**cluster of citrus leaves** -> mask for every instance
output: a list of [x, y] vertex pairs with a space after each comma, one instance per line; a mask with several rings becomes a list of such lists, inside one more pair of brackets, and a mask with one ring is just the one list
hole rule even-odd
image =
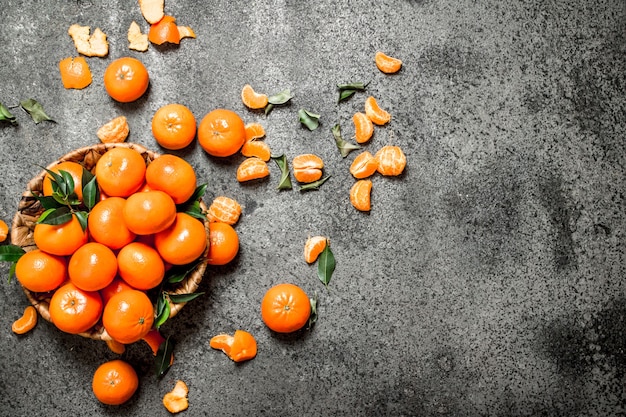
[[[55, 122], [51, 117], [47, 115], [40, 103], [34, 99], [30, 98], [20, 102], [19, 106], [30, 115], [34, 122], [37, 124], [43, 121], [48, 121]], [[8, 107], [1, 103], [0, 104], [0, 122], [6, 122], [14, 125], [18, 124], [16, 117], [13, 115]]]

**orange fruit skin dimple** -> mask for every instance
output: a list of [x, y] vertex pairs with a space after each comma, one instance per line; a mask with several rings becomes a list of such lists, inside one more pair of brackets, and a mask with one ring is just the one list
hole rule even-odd
[[223, 109], [215, 109], [204, 116], [199, 125], [197, 134], [199, 145], [210, 155], [218, 157], [225, 157], [230, 156], [238, 152], [246, 140], [246, 133], [244, 123], [240, 116], [231, 110]]
[[137, 389], [139, 384], [139, 380], [136, 372], [132, 366], [126, 362], [120, 359], [115, 359], [99, 366], [94, 373], [92, 381], [92, 389], [96, 398], [104, 404], [111, 405], [120, 405], [126, 402], [133, 396]]
[[358, 112], [353, 115], [353, 122], [355, 126], [355, 138], [356, 142], [360, 144], [365, 143], [370, 140], [374, 132], [374, 127], [373, 123], [367, 115], [361, 112]]
[[238, 167], [236, 177], [239, 182], [244, 182], [264, 178], [270, 175], [269, 167], [268, 167], [267, 163], [260, 158], [256, 157], [249, 157], [244, 160]]
[[397, 73], [401, 69], [402, 65], [402, 60], [387, 55], [380, 51], [375, 53], [375, 62], [378, 69], [384, 73], [389, 74]]
[[293, 158], [292, 163], [293, 174], [297, 181], [301, 183], [310, 183], [318, 180], [322, 177], [324, 164], [322, 159], [318, 156], [313, 154], [302, 154]]
[[173, 150], [178, 150], [184, 148], [194, 141], [197, 129], [196, 124], [196, 120], [190, 109], [185, 106], [180, 104], [172, 103], [161, 107], [155, 113], [152, 119], [151, 126], [152, 132], [155, 139], [159, 145], [166, 149]]
[[268, 96], [265, 94], [255, 92], [251, 85], [247, 84], [242, 88], [241, 96], [243, 104], [247, 107], [251, 109], [262, 109], [266, 107], [268, 103]]
[[367, 179], [357, 180], [350, 190], [350, 202], [357, 210], [362, 211], [370, 211], [371, 207], [371, 197], [372, 181]]
[[380, 107], [377, 101], [373, 96], [369, 96], [365, 102], [365, 113], [372, 122], [377, 125], [383, 125], [387, 123], [391, 120], [391, 115]]
[[179, 212], [176, 216], [176, 219], [171, 226], [154, 236], [154, 245], [164, 261], [174, 265], [185, 265], [197, 259], [205, 250], [207, 246], [207, 233], [204, 224], [199, 220], [183, 212]]
[[212, 202], [207, 211], [207, 217], [210, 222], [223, 222], [232, 225], [237, 223], [242, 212], [242, 209], [239, 203], [234, 199], [224, 196], [217, 196]]
[[143, 338], [150, 330], [154, 321], [154, 311], [152, 303], [148, 296], [144, 291], [136, 290], [127, 290], [115, 294], [107, 303], [102, 314], [102, 323], [108, 334], [115, 340], [121, 343], [128, 344], [133, 343]]
[[107, 67], [104, 74], [104, 85], [106, 90], [110, 97], [119, 102], [125, 103], [132, 102], [138, 99], [147, 91], [149, 83], [149, 74], [142, 62], [135, 58], [129, 57], [121, 57], [111, 62]]
[[402, 150], [397, 146], [388, 145], [381, 148], [374, 156], [378, 163], [377, 171], [382, 175], [387, 176], [398, 176], [404, 171], [406, 164], [406, 157]]
[[160, 156], [152, 161], [147, 167], [145, 177], [146, 183], [150, 189], [163, 191], [169, 195], [177, 205], [185, 202], [195, 193], [197, 182], [197, 178], [194, 169], [189, 163], [182, 158], [171, 154], [166, 154]]
[[68, 264], [68, 273], [70, 281], [79, 288], [86, 291], [97, 291], [103, 289], [111, 283], [117, 274], [118, 268], [116, 257], [112, 250], [103, 244], [96, 242], [89, 242], [79, 248], [71, 257]]
[[261, 303], [261, 313], [263, 322], [272, 330], [279, 333], [289, 333], [301, 329], [308, 322], [311, 312], [311, 306], [309, 298], [303, 289], [294, 284], [286, 283], [274, 285], [266, 291]]
[[92, 75], [88, 64], [84, 57], [80, 56], [75, 58], [69, 57], [60, 61], [59, 66], [62, 82], [65, 89], [83, 89], [92, 83]]
[[304, 258], [306, 262], [310, 264], [315, 262], [327, 245], [327, 238], [323, 236], [313, 236], [309, 237], [305, 243], [304, 250]]
[[20, 257], [16, 263], [15, 274], [21, 285], [28, 290], [34, 292], [46, 292], [54, 290], [60, 286], [67, 278], [67, 262], [64, 257], [50, 254], [39, 249], [35, 249], [26, 253]]
[[123, 210], [123, 220], [130, 231], [138, 235], [147, 235], [157, 233], [162, 231], [169, 227], [176, 219], [176, 205], [170, 196], [163, 191], [156, 190], [152, 191], [147, 191], [133, 194], [127, 200]]
[[88, 235], [87, 231], [83, 229], [77, 217], [74, 213], [71, 220], [60, 225], [51, 225], [40, 223], [36, 224], [33, 235], [34, 241], [38, 248], [48, 253], [61, 256], [71, 255], [79, 248], [88, 241]]
[[143, 185], [145, 178], [146, 164], [140, 153], [133, 149], [122, 147], [116, 147], [109, 150], [103, 154], [96, 164], [95, 173], [99, 185], [103, 192], [108, 196], [127, 197], [134, 193]]

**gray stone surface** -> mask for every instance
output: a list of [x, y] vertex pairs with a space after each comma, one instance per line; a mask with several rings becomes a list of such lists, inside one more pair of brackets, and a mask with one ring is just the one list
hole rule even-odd
[[[160, 399], [181, 378], [190, 386], [188, 416], [342, 416], [617, 416], [626, 413], [625, 234], [626, 12], [623, 0], [439, 1], [216, 1], [166, 0], [166, 11], [196, 31], [197, 39], [184, 39], [179, 47], [152, 47], [145, 54], [128, 51], [125, 31], [134, 19], [147, 29], [135, 2], [83, 0], [56, 2], [1, 0], [0, 5], [0, 102], [10, 106], [29, 96], [40, 101], [57, 123], [33, 123], [23, 111], [14, 107], [19, 126], [0, 125], [0, 218], [10, 223], [27, 181], [43, 166], [75, 148], [96, 143], [96, 128], [117, 115], [127, 115], [131, 128], [130, 140], [161, 152], [150, 133], [151, 114], [162, 105], [175, 101], [189, 106], [199, 120], [213, 108], [235, 109], [246, 122], [262, 122], [272, 151], [290, 156], [313, 151], [324, 159], [330, 180], [315, 192], [277, 191], [278, 167], [272, 163], [270, 180], [242, 186], [234, 177], [241, 156], [219, 159], [207, 156], [197, 144], [177, 153], [191, 162], [209, 186], [207, 198], [224, 194], [238, 199], [245, 209], [237, 230], [242, 241], [239, 256], [230, 266], [209, 269], [200, 288], [207, 294], [187, 306], [162, 330], [176, 339], [175, 366], [160, 380], [153, 377], [151, 354], [143, 344], [130, 345], [123, 356], [138, 369], [141, 387], [129, 403], [119, 407], [102, 406], [91, 394], [91, 376], [100, 362], [117, 357], [101, 342], [63, 334], [44, 320], [30, 333], [18, 338], [9, 328], [28, 302], [16, 282], [7, 283], [9, 265], [1, 265], [0, 311], [0, 416], [120, 415], [167, 416]], [[390, 142], [404, 148], [408, 161], [406, 172], [399, 178], [374, 177], [372, 211], [368, 215], [354, 211], [347, 198], [353, 180], [347, 170], [356, 153], [341, 159], [329, 129], [339, 122], [347, 139], [353, 135], [351, 115], [362, 108], [365, 93], [337, 105], [336, 83], [369, 80], [368, 91], [394, 116], [390, 125], [378, 129], [366, 149], [373, 151]], [[288, 336], [273, 335], [262, 323], [258, 306], [265, 290], [274, 283], [290, 281], [319, 296], [319, 320], [312, 331]], [[62, 57], [77, 55], [66, 29], [74, 23], [99, 27], [109, 36], [110, 56], [88, 59], [95, 81], [83, 91], [63, 89], [57, 66]], [[152, 74], [149, 94], [135, 103], [122, 105], [107, 98], [101, 77], [109, 61], [124, 55], [139, 57]], [[211, 335], [240, 328], [252, 332], [258, 340], [258, 357], [239, 366], [208, 346]], [[329, 235], [338, 264], [328, 290], [317, 280], [315, 268], [302, 261], [303, 241], [311, 234]], [[267, 116], [244, 109], [239, 93], [246, 82], [269, 94], [289, 87], [296, 97]], [[375, 68], [372, 57], [378, 49], [400, 58], [406, 63], [399, 74], [387, 77]], [[300, 107], [322, 114], [320, 129], [310, 132], [300, 126], [296, 113]]]

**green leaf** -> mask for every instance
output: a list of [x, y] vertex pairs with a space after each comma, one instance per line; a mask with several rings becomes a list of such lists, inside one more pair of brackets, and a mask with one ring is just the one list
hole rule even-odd
[[316, 190], [325, 182], [330, 178], [330, 175], [327, 176], [319, 180], [306, 184], [302, 185], [299, 190], [302, 191]]
[[[89, 211], [91, 210], [100, 199], [100, 194], [98, 185], [95, 176], [85, 182], [85, 175], [83, 175], [83, 202]], [[89, 172], [85, 170], [84, 172]]]
[[154, 324], [154, 328], [158, 329], [168, 320], [171, 312], [171, 308], [166, 294], [162, 292], [157, 301], [157, 306], [156, 310], [157, 310], [156, 318]]
[[18, 260], [22, 255], [26, 253], [22, 248], [16, 245], [10, 245], [4, 245], [0, 246], [0, 261], [5, 262], [14, 262]]
[[177, 205], [177, 212], [184, 212], [196, 218], [200, 219], [204, 219], [205, 215], [203, 212], [199, 201], [205, 194], [208, 184], [205, 183], [197, 187], [191, 197], [185, 202]]
[[298, 112], [299, 119], [301, 123], [307, 127], [311, 131], [316, 129], [319, 125], [319, 118], [322, 117], [318, 114], [313, 113], [304, 109], [300, 109]]
[[292, 190], [292, 185], [288, 163], [286, 156], [283, 154], [276, 157], [272, 156], [272, 158], [276, 163], [280, 169], [281, 175], [279, 183], [277, 189], [282, 190]]
[[1, 103], [0, 104], [0, 121], [3, 122], [8, 122], [16, 125], [17, 123], [15, 116], [11, 113], [7, 107]]
[[34, 194], [33, 195], [40, 203], [45, 210], [47, 210], [61, 207], [62, 205], [57, 202], [52, 196], [46, 196]]
[[185, 303], [191, 301], [200, 296], [204, 294], [204, 292], [199, 292], [199, 293], [177, 294], [168, 294], [169, 297], [172, 302], [172, 303], [176, 304], [181, 303]]
[[273, 110], [274, 106], [274, 104], [270, 103], [268, 103], [265, 108], [264, 111], [264, 112], [266, 116]]
[[173, 353], [174, 349], [174, 344], [169, 335], [164, 342], [162, 342], [157, 351], [155, 358], [154, 367], [156, 377], [162, 377], [168, 370], [171, 366]]
[[308, 322], [307, 329], [311, 329], [315, 323], [316, 323], [318, 318], [317, 309], [318, 300], [317, 293], [315, 293], [314, 297], [310, 298], [310, 302], [311, 310]]
[[77, 218], [84, 232], [87, 228], [88, 224], [88, 213], [84, 211], [76, 211], [72, 213], [77, 216]]
[[329, 283], [335, 268], [336, 262], [333, 254], [330, 248], [330, 243], [327, 239], [327, 243], [325, 248], [320, 255], [318, 259], [318, 276], [321, 281], [326, 287]]
[[345, 100], [349, 98], [353, 95], [358, 91], [364, 91], [368, 83], [365, 84], [361, 82], [355, 82], [357, 83], [338, 84], [337, 87], [339, 91], [339, 96], [338, 103]]
[[200, 261], [199, 261], [185, 265], [179, 265], [175, 266], [168, 270], [165, 279], [167, 283], [173, 284], [181, 282], [199, 265]]
[[274, 105], [281, 105], [287, 103], [294, 96], [290, 93], [290, 89], [286, 89], [278, 93], [268, 96], [268, 103]]
[[339, 124], [336, 124], [331, 130], [333, 134], [337, 147], [344, 158], [352, 151], [361, 149], [361, 147], [345, 140], [343, 138], [341, 134], [341, 128]]
[[37, 124], [43, 121], [49, 121], [54, 122], [54, 120], [47, 115], [43, 108], [41, 104], [35, 100], [31, 98], [31, 99], [24, 100], [20, 102], [20, 106], [28, 113], [35, 122]]
[[38, 223], [46, 224], [51, 225], [60, 225], [66, 223], [72, 219], [72, 212], [68, 207], [64, 206], [58, 208], [50, 209], [46, 210], [40, 217], [37, 222]]

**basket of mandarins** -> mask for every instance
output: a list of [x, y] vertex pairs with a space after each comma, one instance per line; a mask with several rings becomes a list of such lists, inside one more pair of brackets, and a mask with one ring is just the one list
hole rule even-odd
[[204, 186], [197, 187], [194, 168], [182, 158], [169, 154], [159, 155], [135, 143], [105, 143], [74, 150], [51, 164], [28, 183], [14, 218], [11, 233], [12, 243], [25, 251], [15, 265], [15, 275], [29, 300], [43, 318], [51, 322], [62, 331], [91, 338], [128, 344], [144, 338], [150, 330], [176, 315], [184, 305], [198, 295], [197, 290], [206, 269], [208, 225], [205, 215], [206, 207], [202, 201]]

